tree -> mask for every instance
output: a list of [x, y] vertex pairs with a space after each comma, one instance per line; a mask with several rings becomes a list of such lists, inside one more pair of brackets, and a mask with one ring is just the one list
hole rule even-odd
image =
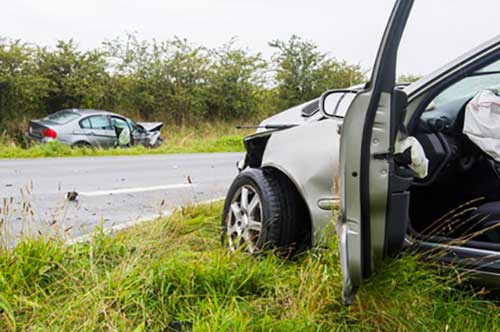
[[114, 76], [120, 86], [118, 90], [125, 92], [120, 95], [120, 105], [126, 105], [135, 110], [139, 116], [145, 119], [150, 119], [159, 115], [177, 123], [190, 122], [196, 117], [202, 117], [206, 112], [204, 106], [203, 93], [210, 64], [209, 54], [206, 48], [190, 44], [186, 39], [176, 38], [170, 41], [156, 42], [140, 41], [133, 35], [129, 35], [125, 43], [119, 39], [105, 44], [112, 63]]
[[237, 49], [234, 47], [235, 39], [219, 48], [211, 51], [212, 64], [207, 79], [207, 86], [205, 100], [207, 108], [207, 116], [214, 118], [227, 120], [240, 119], [247, 119], [263, 112], [261, 105], [262, 92], [265, 84], [265, 72], [267, 64], [260, 54], [252, 55], [246, 50], [242, 49]]
[[413, 83], [423, 77], [419, 75], [410, 74], [406, 74], [404, 75], [400, 75], [397, 82], [400, 83]]
[[68, 42], [62, 41], [58, 41], [54, 50], [50, 50], [46, 48], [38, 48], [36, 55], [36, 59], [37, 74], [47, 82], [49, 92], [43, 99], [44, 105], [43, 109], [48, 113], [54, 112], [61, 109], [68, 108], [85, 108], [100, 107], [104, 106], [106, 97], [108, 96], [107, 89], [110, 79], [110, 77], [107, 71], [108, 64], [106, 60], [105, 53], [95, 50], [88, 51], [83, 53], [79, 51], [76, 44], [71, 40]]
[[[11, 133], [15, 131], [17, 127], [29, 117], [37, 114], [38, 110], [43, 104], [43, 99], [48, 93], [47, 80], [38, 75], [35, 62], [36, 58], [36, 51], [33, 47], [18, 41], [11, 41], [0, 38], [0, 130], [4, 131], [7, 127]], [[17, 136], [22, 136], [22, 132], [14, 134]]]
[[272, 58], [276, 72], [275, 78], [278, 92], [279, 103], [281, 107], [288, 108], [318, 97], [327, 89], [348, 87], [365, 81], [365, 75], [358, 66], [349, 65], [344, 61], [338, 61], [333, 58], [329, 58], [326, 53], [321, 53], [316, 45], [309, 41], [306, 41], [293, 34], [287, 42], [275, 40], [268, 44], [276, 50]]

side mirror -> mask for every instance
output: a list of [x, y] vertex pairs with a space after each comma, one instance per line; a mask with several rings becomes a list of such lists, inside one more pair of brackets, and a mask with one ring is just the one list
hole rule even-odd
[[324, 93], [320, 98], [319, 103], [319, 107], [321, 111], [324, 116], [329, 117], [337, 116], [344, 117], [352, 101], [356, 95], [358, 91], [352, 90], [329, 90]]

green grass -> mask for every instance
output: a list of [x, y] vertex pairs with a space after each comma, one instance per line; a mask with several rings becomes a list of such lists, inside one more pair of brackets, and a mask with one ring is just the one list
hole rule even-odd
[[164, 130], [164, 135], [165, 140], [161, 146], [154, 149], [141, 146], [137, 146], [129, 148], [105, 149], [79, 148], [71, 148], [59, 142], [55, 141], [48, 144], [34, 144], [27, 148], [22, 147], [6, 140], [0, 146], [0, 158], [28, 158], [51, 157], [66, 157], [99, 156], [134, 155], [157, 154], [188, 153], [219, 152], [240, 152], [244, 151], [243, 138], [250, 131], [237, 131], [232, 124], [219, 124], [217, 125], [207, 124], [197, 128], [178, 127], [168, 128]]
[[0, 257], [0, 331], [176, 331], [168, 328], [174, 321], [192, 325], [193, 331], [450, 331], [496, 331], [500, 329], [497, 303], [465, 287], [458, 288], [456, 274], [430, 266], [410, 254], [397, 261], [387, 262], [383, 273], [376, 274], [360, 291], [354, 304], [348, 309], [341, 304], [341, 277], [337, 247], [335, 241], [292, 260], [281, 259], [271, 254], [252, 257], [243, 253], [231, 254], [221, 246], [219, 229], [221, 204], [206, 206], [185, 208], [167, 219], [147, 223], [110, 237], [98, 233], [91, 242], [68, 246], [61, 240], [25, 240], [12, 250], [3, 250]]

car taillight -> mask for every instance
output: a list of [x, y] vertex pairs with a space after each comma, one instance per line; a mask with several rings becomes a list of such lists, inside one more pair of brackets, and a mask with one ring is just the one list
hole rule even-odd
[[48, 128], [43, 131], [43, 136], [46, 137], [55, 139], [57, 137], [57, 133], [53, 130], [49, 128]]

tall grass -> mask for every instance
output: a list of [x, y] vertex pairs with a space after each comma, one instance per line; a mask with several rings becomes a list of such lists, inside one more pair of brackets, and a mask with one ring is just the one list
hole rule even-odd
[[167, 219], [157, 220], [109, 237], [98, 232], [90, 242], [68, 246], [61, 240], [24, 240], [11, 250], [4, 249], [0, 256], [0, 331], [187, 331], [392, 331], [497, 331], [500, 327], [497, 303], [469, 289], [459, 289], [453, 273], [424, 263], [410, 254], [397, 261], [391, 261], [361, 289], [353, 306], [346, 308], [341, 303], [341, 277], [337, 244], [333, 241], [293, 259], [284, 260], [270, 254], [253, 257], [242, 253], [230, 254], [220, 243], [220, 203], [215, 205], [185, 208]]
[[56, 141], [46, 144], [34, 144], [24, 148], [20, 145], [7, 141], [8, 139], [0, 140], [0, 158], [22, 158], [57, 157], [100, 156], [129, 155], [160, 154], [181, 153], [222, 152], [240, 152], [244, 151], [243, 140], [243, 136], [252, 132], [249, 130], [237, 130], [233, 124], [223, 123], [218, 124], [206, 123], [195, 127], [177, 126], [167, 127], [162, 130], [164, 141], [160, 147], [154, 149], [141, 146], [137, 146], [128, 148], [106, 149], [80, 148], [72, 148]]

